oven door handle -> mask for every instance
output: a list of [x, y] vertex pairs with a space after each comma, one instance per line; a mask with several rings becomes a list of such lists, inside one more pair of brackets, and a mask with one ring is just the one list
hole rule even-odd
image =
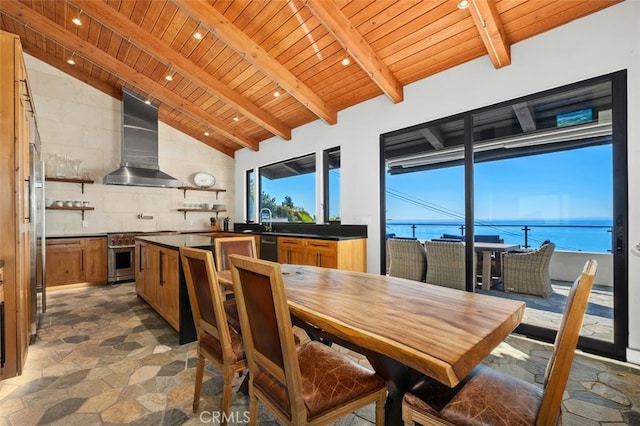
[[109, 245], [108, 248], [109, 249], [115, 250], [122, 249], [126, 249], [135, 248], [135, 245]]

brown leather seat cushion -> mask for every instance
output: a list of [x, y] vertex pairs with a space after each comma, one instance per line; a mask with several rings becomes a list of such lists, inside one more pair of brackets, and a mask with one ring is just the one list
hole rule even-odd
[[[206, 333], [205, 333], [200, 343], [203, 349], [221, 361], [222, 359], [222, 351], [220, 343], [216, 338]], [[235, 362], [245, 359], [245, 355], [241, 337], [239, 335], [230, 325], [229, 327], [229, 331], [231, 339], [232, 350], [235, 356]]]
[[[303, 396], [308, 413], [309, 421], [335, 407], [346, 403], [358, 397], [375, 392], [385, 385], [384, 379], [373, 372], [323, 344], [312, 341], [299, 347], [298, 352], [299, 363], [302, 377]], [[254, 378], [254, 386], [259, 387], [287, 416], [290, 411], [285, 384], [280, 383], [266, 372], [262, 372]]]
[[456, 425], [533, 425], [541, 402], [542, 394], [542, 389], [536, 386], [487, 367], [480, 366], [475, 369], [455, 388], [450, 388], [430, 378], [425, 378], [414, 387], [409, 393], [405, 394], [403, 402], [407, 404], [417, 411], [429, 414], [435, 417], [444, 419]]

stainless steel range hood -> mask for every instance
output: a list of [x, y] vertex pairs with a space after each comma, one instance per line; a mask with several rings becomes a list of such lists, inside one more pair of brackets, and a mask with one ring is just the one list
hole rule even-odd
[[144, 99], [135, 93], [123, 87], [122, 116], [122, 133], [121, 164], [120, 168], [104, 176], [103, 183], [123, 185], [157, 187], [177, 187], [181, 185], [180, 181], [159, 170], [158, 153], [158, 107], [151, 104], [146, 104]]

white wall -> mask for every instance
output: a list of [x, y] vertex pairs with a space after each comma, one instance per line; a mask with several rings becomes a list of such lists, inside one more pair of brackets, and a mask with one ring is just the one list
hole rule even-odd
[[[81, 175], [86, 173], [96, 184], [85, 185], [84, 195], [79, 184], [46, 182], [46, 197], [55, 200], [88, 200], [96, 210], [85, 212], [86, 227], [82, 226], [81, 213], [76, 211], [60, 211], [50, 210], [46, 212], [46, 235], [75, 235], [115, 231], [186, 230], [209, 229], [209, 219], [213, 214], [206, 212], [187, 213], [185, 221], [183, 213], [177, 211], [185, 201], [197, 203], [210, 202], [226, 204], [229, 211], [220, 215], [233, 217], [234, 198], [234, 159], [164, 124], [159, 122], [159, 161], [161, 170], [188, 184], [192, 184], [191, 177], [196, 172], [205, 171], [213, 174], [217, 179], [216, 187], [228, 189], [216, 201], [214, 192], [188, 191], [185, 199], [183, 191], [177, 189], [111, 185], [102, 185], [103, 176], [119, 167], [121, 142], [121, 102], [62, 72], [30, 56], [25, 55], [28, 76], [34, 99], [44, 161], [49, 160], [56, 153], [65, 154], [68, 158], [82, 160]], [[152, 214], [153, 220], [136, 219], [139, 213]]]
[[[276, 137], [261, 143], [260, 151], [241, 150], [236, 155], [235, 177], [236, 181], [236, 221], [243, 221], [243, 183], [245, 170], [313, 151], [318, 152], [337, 145], [341, 145], [341, 202], [343, 224], [368, 224], [368, 271], [379, 272], [380, 219], [379, 214], [379, 134], [567, 84], [624, 69], [628, 72], [628, 106], [629, 164], [636, 164], [640, 159], [640, 120], [640, 111], [640, 1], [625, 2], [512, 46], [512, 65], [496, 70], [486, 56], [405, 87], [405, 101], [396, 105], [382, 96], [338, 113], [338, 124], [330, 126], [319, 120], [294, 130], [292, 140], [287, 142]], [[636, 167], [629, 167], [629, 238], [631, 243], [640, 242], [640, 193], [636, 190], [640, 172]], [[630, 324], [629, 359], [640, 364], [640, 311], [630, 303]], [[629, 301], [640, 300], [640, 255], [629, 255]]]

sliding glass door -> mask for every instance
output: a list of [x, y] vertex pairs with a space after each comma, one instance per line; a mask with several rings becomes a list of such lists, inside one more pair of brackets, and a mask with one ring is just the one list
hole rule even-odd
[[581, 333], [580, 348], [622, 360], [627, 343], [626, 209], [626, 74], [621, 72], [514, 100], [381, 136], [381, 153], [384, 160], [383, 187], [385, 191], [382, 210], [385, 237], [396, 235], [424, 240], [461, 238], [473, 247], [474, 262], [467, 262], [467, 290], [526, 301], [527, 310], [519, 332], [548, 341], [554, 338], [569, 287], [579, 275], [587, 259], [598, 260], [598, 272]]

